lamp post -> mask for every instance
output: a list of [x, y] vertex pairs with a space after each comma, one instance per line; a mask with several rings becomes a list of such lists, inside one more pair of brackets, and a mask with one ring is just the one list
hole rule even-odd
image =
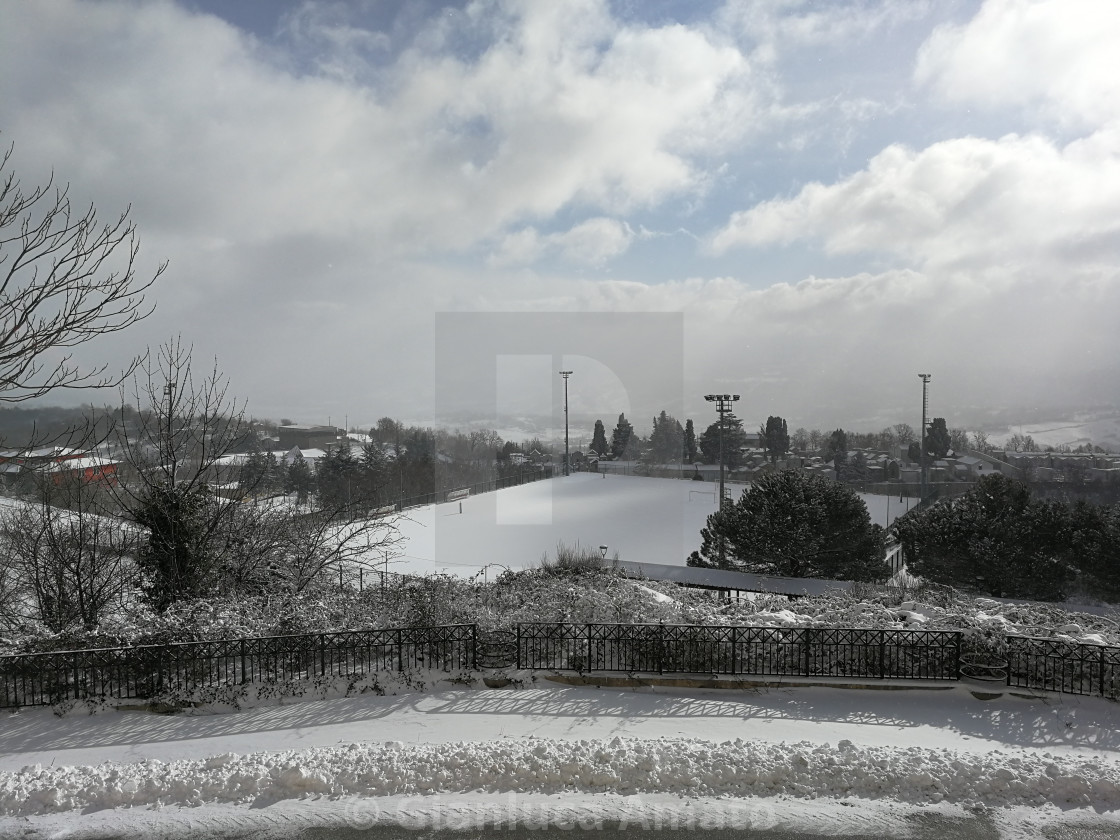
[[568, 380], [573, 371], [558, 371], [564, 380], [564, 407], [565, 429], [565, 445], [564, 468], [564, 476], [570, 476], [569, 467], [570, 463], [569, 452], [569, 436], [568, 413]]
[[925, 504], [927, 478], [926, 435], [928, 399], [928, 385], [932, 374], [918, 374], [922, 381], [922, 413], [920, 443], [920, 490], [918, 507], [921, 508]]
[[720, 394], [705, 395], [705, 401], [716, 402], [717, 406], [716, 410], [719, 417], [718, 429], [719, 433], [719, 452], [720, 508], [724, 501], [724, 466], [723, 431], [725, 415], [731, 413], [733, 409], [732, 403], [740, 399], [740, 395]]
[[[719, 503], [716, 510], [722, 510], [725, 499], [723, 438], [723, 430], [725, 415], [731, 413], [734, 402], [740, 399], [740, 395], [720, 394], [710, 394], [705, 396], [705, 400], [717, 404], [719, 440]], [[725, 543], [722, 533], [719, 540], [719, 558], [721, 567], [725, 565]]]

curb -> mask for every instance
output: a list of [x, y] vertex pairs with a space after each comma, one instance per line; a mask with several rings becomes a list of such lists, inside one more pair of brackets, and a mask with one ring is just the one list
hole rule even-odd
[[966, 691], [980, 700], [991, 700], [1004, 695], [1028, 700], [1045, 700], [1049, 694], [1031, 694], [1008, 690], [1002, 685], [995, 691], [985, 691], [958, 681], [869, 682], [845, 680], [841, 678], [810, 679], [796, 678], [787, 680], [677, 677], [653, 674], [639, 674], [624, 676], [589, 676], [554, 674], [545, 674], [542, 678], [557, 684], [579, 687], [633, 688], [642, 687], [665, 687], [734, 690], [748, 690], [790, 688], [836, 688], [850, 690], [895, 691], [931, 690], [936, 691]]

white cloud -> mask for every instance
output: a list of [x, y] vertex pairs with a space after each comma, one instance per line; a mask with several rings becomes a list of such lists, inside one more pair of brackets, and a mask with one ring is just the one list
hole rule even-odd
[[217, 20], [166, 4], [56, 2], [17, 5], [5, 12], [5, 91], [0, 117], [23, 153], [106, 195], [150, 212], [145, 224], [233, 240], [298, 235], [367, 237], [382, 249], [418, 253], [437, 248], [463, 248], [564, 208], [613, 213], [655, 206], [671, 197], [694, 194], [706, 188], [706, 173], [696, 161], [758, 129], [751, 73], [742, 53], [683, 26], [623, 26], [596, 0], [523, 4], [474, 3], [467, 11], [488, 40], [476, 54], [461, 58], [443, 48], [439, 21], [430, 22], [433, 38], [419, 37], [388, 66], [355, 65], [381, 42], [376, 34], [327, 24], [308, 14], [289, 18], [288, 27], [313, 43], [328, 41], [329, 70], [302, 76], [285, 69], [258, 42]]
[[783, 53], [803, 48], [864, 41], [876, 33], [929, 15], [930, 4], [921, 0], [909, 0], [905, 2], [877, 2], [873, 0], [833, 1], [826, 3], [815, 3], [810, 0], [728, 0], [720, 10], [717, 18], [720, 29], [734, 33], [743, 42], [756, 44], [751, 57], [767, 62], [775, 60]]
[[918, 55], [915, 78], [949, 103], [977, 103], [986, 107], [1021, 106], [1038, 108], [1053, 119], [1092, 127], [1120, 117], [1120, 87], [1117, 83], [1118, 52], [1120, 48], [1120, 4], [1095, 0], [987, 0], [977, 15], [964, 25], [944, 25], [936, 29]]
[[627, 251], [637, 235], [628, 225], [615, 219], [596, 217], [584, 221], [563, 232], [542, 236], [534, 227], [525, 228], [505, 236], [489, 262], [493, 265], [507, 265], [530, 264], [548, 253], [559, 253], [567, 262], [592, 266], [600, 266]]
[[964, 138], [941, 142], [919, 151], [892, 145], [872, 159], [866, 169], [834, 184], [810, 183], [792, 198], [767, 201], [732, 216], [728, 224], [714, 235], [711, 245], [718, 253], [737, 246], [784, 244], [807, 238], [821, 239], [830, 253], [876, 252], [894, 254], [920, 264], [1012, 265], [1040, 260], [1115, 261], [1120, 252], [1120, 129], [1112, 128], [1061, 147], [1040, 136], [1009, 136], [996, 140]]

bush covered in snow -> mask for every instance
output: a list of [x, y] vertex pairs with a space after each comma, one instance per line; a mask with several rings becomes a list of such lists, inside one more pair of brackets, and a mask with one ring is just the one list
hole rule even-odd
[[48, 633], [31, 630], [2, 641], [5, 651], [56, 650], [390, 627], [476, 623], [482, 632], [511, 628], [520, 622], [726, 624], [733, 625], [943, 629], [965, 631], [965, 650], [1001, 654], [1008, 634], [1041, 636], [1098, 644], [1120, 645], [1120, 626], [1113, 618], [1064, 610], [1056, 605], [1012, 604], [969, 597], [949, 588], [925, 586], [910, 591], [868, 586], [853, 591], [792, 600], [776, 595], [726, 603], [702, 591], [660, 582], [631, 580], [611, 568], [559, 573], [546, 569], [505, 572], [494, 580], [467, 579], [444, 575], [395, 577], [360, 592], [352, 589], [325, 589], [300, 595], [182, 602], [162, 614], [144, 611], [113, 617], [92, 633]]

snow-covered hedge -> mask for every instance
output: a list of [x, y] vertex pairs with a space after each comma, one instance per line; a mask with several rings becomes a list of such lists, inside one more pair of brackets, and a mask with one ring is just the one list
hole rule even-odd
[[1071, 612], [1054, 605], [1006, 603], [969, 597], [948, 588], [928, 587], [911, 592], [871, 587], [790, 601], [778, 595], [727, 603], [700, 591], [660, 582], [631, 580], [611, 570], [558, 575], [532, 571], [506, 573], [489, 582], [442, 575], [394, 578], [385, 589], [375, 585], [363, 591], [328, 589], [296, 596], [196, 600], [178, 604], [162, 615], [142, 610], [116, 616], [94, 630], [52, 634], [31, 628], [0, 641], [2, 652], [57, 650], [388, 627], [475, 623], [481, 632], [512, 627], [520, 622], [725, 624], [780, 626], [947, 629], [964, 631], [964, 651], [1003, 655], [1008, 635], [1033, 635], [1094, 644], [1120, 645], [1120, 625], [1113, 617]]

